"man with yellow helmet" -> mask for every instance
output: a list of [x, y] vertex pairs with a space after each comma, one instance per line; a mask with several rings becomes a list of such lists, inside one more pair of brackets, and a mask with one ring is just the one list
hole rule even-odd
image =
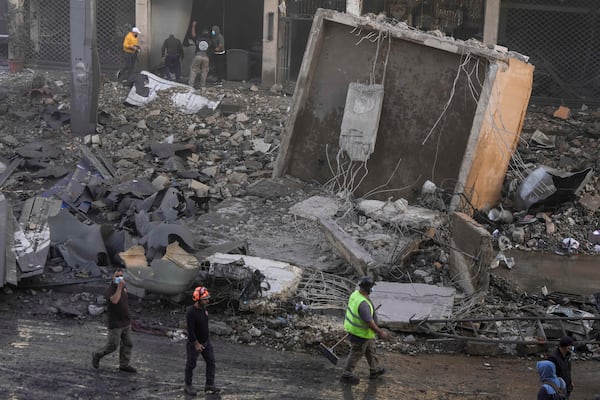
[[369, 297], [375, 283], [372, 277], [366, 276], [361, 278], [358, 284], [358, 289], [353, 292], [349, 299], [344, 322], [344, 328], [348, 335], [351, 346], [350, 352], [342, 375], [340, 379], [341, 382], [352, 384], [357, 384], [361, 381], [353, 372], [359, 360], [364, 355], [369, 365], [370, 373], [369, 378], [372, 379], [376, 378], [384, 373], [385, 369], [379, 366], [379, 361], [376, 354], [375, 339], [376, 335], [385, 340], [389, 337], [388, 333], [380, 328], [375, 321], [375, 308]]

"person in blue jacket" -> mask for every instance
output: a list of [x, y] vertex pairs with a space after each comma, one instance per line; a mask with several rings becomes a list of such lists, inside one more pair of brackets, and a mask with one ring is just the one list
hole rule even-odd
[[537, 400], [563, 400], [567, 399], [567, 389], [565, 381], [563, 379], [556, 376], [555, 364], [547, 360], [537, 362], [536, 366], [540, 379], [541, 385], [537, 395]]

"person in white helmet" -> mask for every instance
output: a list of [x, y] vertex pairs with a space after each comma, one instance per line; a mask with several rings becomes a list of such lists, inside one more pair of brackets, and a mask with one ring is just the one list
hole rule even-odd
[[117, 79], [121, 79], [129, 81], [136, 69], [137, 55], [140, 50], [139, 41], [139, 36], [141, 32], [137, 27], [133, 27], [129, 33], [124, 37], [122, 49], [123, 53], [123, 66], [117, 73]]

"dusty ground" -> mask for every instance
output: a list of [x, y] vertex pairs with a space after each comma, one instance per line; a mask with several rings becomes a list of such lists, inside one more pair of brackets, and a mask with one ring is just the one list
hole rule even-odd
[[[337, 382], [339, 371], [313, 350], [320, 339], [330, 343], [340, 336], [339, 315], [331, 319], [337, 328], [322, 332], [321, 319], [294, 313], [289, 304], [281, 306], [276, 315], [258, 317], [237, 313], [229, 309], [215, 311], [214, 320], [233, 327], [234, 333], [216, 337], [219, 381], [226, 389], [221, 399], [517, 399], [534, 398], [538, 381], [533, 368], [540, 355], [530, 357], [486, 358], [464, 356], [461, 344], [417, 336], [415, 344], [404, 343], [402, 333], [389, 343], [380, 343], [390, 372], [381, 380], [347, 388]], [[181, 388], [184, 354], [183, 342], [164, 336], [165, 332], [179, 339], [184, 306], [152, 297], [132, 301], [133, 318], [161, 335], [136, 333], [134, 358], [141, 373], [127, 377], [117, 372], [115, 357], [104, 360], [99, 372], [89, 366], [90, 351], [101, 345], [105, 336], [104, 315], [93, 317], [87, 313], [87, 305], [96, 303], [111, 268], [107, 268], [103, 277], [90, 284], [84, 284], [79, 271], [65, 267], [61, 273], [46, 271], [46, 282], [69, 277], [77, 284], [55, 287], [29, 282], [0, 294], [0, 398], [23, 399], [183, 398]], [[288, 182], [268, 187], [269, 192], [252, 191], [247, 185], [220, 181], [215, 187], [220, 195], [210, 211], [189, 221], [199, 244], [209, 245], [231, 240], [247, 239], [252, 255], [291, 262], [302, 267], [341, 272], [348, 265], [325, 243], [321, 231], [312, 223], [288, 215], [289, 207], [310, 195], [323, 193], [318, 186]], [[126, 89], [105, 79], [101, 110], [110, 114], [113, 121], [102, 128], [103, 144], [97, 150], [112, 156], [122, 175], [155, 177], [161, 166], [147, 158], [131, 161], [122, 149], [146, 151], [145, 144], [175, 134], [177, 141], [202, 143], [202, 161], [217, 161], [222, 171], [238, 170], [242, 164], [250, 182], [269, 175], [276, 152], [246, 159], [222, 134], [227, 131], [235, 132], [239, 124], [226, 119], [211, 124], [199, 116], [185, 118], [170, 111], [151, 117], [146, 111], [121, 105]], [[33, 75], [11, 76], [0, 73], [3, 85], [0, 154], [8, 159], [21, 144], [45, 139], [61, 150], [61, 157], [51, 162], [71, 169], [80, 157], [67, 126], [54, 130], [35, 117], [49, 100], [27, 96], [34, 82]], [[210, 88], [207, 93], [245, 104], [250, 121], [244, 126], [258, 136], [268, 138], [277, 146], [291, 99], [280, 94], [251, 92], [249, 84], [234, 84], [222, 89]], [[594, 131], [583, 135], [580, 125], [557, 122], [548, 117], [548, 110], [541, 110], [529, 117], [525, 129], [529, 134], [537, 127], [563, 136], [566, 148], [596, 149], [598, 139]], [[598, 214], [578, 207], [579, 215], [567, 207], [556, 210], [561, 235], [548, 236], [546, 250], [558, 249], [563, 236], [573, 236], [581, 240], [596, 223]], [[17, 171], [2, 188], [18, 210], [21, 201], [54, 184], [54, 179], [37, 177], [31, 169]], [[489, 295], [490, 313], [500, 312], [508, 314], [538, 301], [516, 292], [501, 282], [494, 282]], [[572, 399], [591, 399], [600, 389], [597, 361], [576, 360], [575, 366], [577, 393]], [[51, 105], [68, 105], [68, 75], [54, 72], [44, 78], [54, 93]], [[547, 150], [530, 153], [530, 160], [550, 164], [560, 161]], [[212, 131], [208, 136], [189, 127], [208, 123]], [[257, 326], [263, 334], [254, 338], [246, 333]], [[33, 112], [34, 116], [12, 114], [14, 110]], [[562, 223], [567, 216], [582, 224]], [[51, 264], [64, 266], [60, 259], [53, 258]], [[137, 129], [144, 120], [151, 129]], [[355, 232], [364, 229], [364, 225], [353, 224]], [[280, 319], [288, 319], [289, 326], [280, 326]], [[596, 192], [594, 179], [588, 192]], [[365, 377], [365, 364], [360, 372]]]

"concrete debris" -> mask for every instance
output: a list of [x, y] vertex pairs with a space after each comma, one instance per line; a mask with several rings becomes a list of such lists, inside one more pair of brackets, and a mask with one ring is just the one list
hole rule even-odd
[[133, 85], [125, 101], [134, 106], [143, 106], [147, 105], [156, 99], [161, 91], [169, 92], [173, 106], [181, 112], [188, 114], [194, 114], [205, 108], [214, 110], [219, 106], [219, 101], [212, 101], [202, 96], [195, 94], [192, 87], [163, 79], [146, 71], [141, 71], [137, 76]]
[[[295, 294], [301, 279], [302, 273], [302, 269], [287, 263], [250, 256], [219, 253], [210, 256], [206, 259], [210, 264], [208, 275], [220, 275], [219, 267], [225, 265], [237, 264], [248, 268], [253, 271], [258, 271], [265, 277], [261, 282], [261, 288], [255, 288], [261, 292], [257, 298], [251, 297], [240, 303], [240, 309], [264, 313], [271, 312], [277, 307], [277, 303], [289, 299]], [[245, 297], [242, 291], [240, 298]]]
[[379, 325], [393, 330], [414, 331], [415, 327], [410, 320], [440, 319], [451, 318], [456, 289], [423, 284], [404, 284], [393, 282], [377, 282], [370, 297], [376, 307], [382, 305], [377, 312]]
[[[528, 313], [545, 316], [548, 305], [565, 304], [597, 316], [599, 310], [588, 301], [555, 291], [563, 287], [570, 293], [597, 291], [593, 268], [587, 268], [579, 278], [561, 275], [546, 281], [544, 262], [533, 273], [538, 285], [527, 293], [512, 282], [525, 268], [520, 250], [532, 250], [537, 265], [541, 252], [591, 253], [600, 242], [593, 233], [599, 228], [593, 213], [598, 184], [594, 174], [579, 182], [580, 191], [555, 207], [539, 211], [535, 203], [525, 211], [515, 206], [514, 195], [527, 173], [544, 164], [561, 171], [586, 171], [595, 166], [600, 131], [592, 109], [571, 115], [569, 119], [551, 118], [554, 109], [533, 107], [525, 113], [532, 67], [506, 54], [418, 32], [391, 31], [392, 48], [409, 41], [409, 54], [389, 54], [388, 72], [410, 76], [405, 59], [426, 58], [420, 76], [426, 85], [400, 87], [385, 80], [378, 132], [361, 136], [369, 143], [340, 144], [342, 116], [350, 82], [367, 81], [373, 65], [343, 65], [348, 81], [331, 89], [331, 75], [338, 67], [337, 52], [357, 51], [357, 59], [373, 59], [374, 44], [331, 30], [343, 45], [338, 49], [313, 50], [307, 63], [319, 67], [308, 88], [299, 88], [294, 98], [252, 89], [246, 83], [203, 88], [206, 99], [224, 99], [217, 108], [205, 107], [194, 113], [173, 101], [177, 94], [198, 100], [186, 85], [151, 91], [147, 74], [134, 86], [141, 107], [122, 107], [129, 90], [105, 80], [95, 140], [86, 145], [74, 142], [63, 115], [42, 113], [42, 100], [9, 94], [10, 109], [32, 110], [33, 114], [0, 121], [7, 134], [0, 139], [3, 173], [0, 178], [6, 197], [0, 198], [0, 285], [23, 286], [13, 290], [28, 300], [19, 307], [39, 306], [43, 296], [63, 297], [51, 287], [92, 281], [102, 287], [114, 266], [125, 266], [130, 294], [147, 298], [131, 309], [136, 318], [164, 320], [163, 328], [146, 323], [136, 327], [180, 340], [181, 315], [159, 297], [189, 301], [189, 289], [198, 284], [208, 285], [215, 297], [215, 332], [233, 341], [300, 350], [319, 342], [333, 343], [342, 336], [340, 316], [359, 275], [371, 272], [379, 281], [375, 290], [393, 286], [381, 301], [384, 320], [394, 329], [416, 319], [513, 316]], [[49, 220], [51, 242], [44, 274], [19, 282], [12, 240], [20, 225], [10, 211], [13, 206], [18, 217], [24, 209], [24, 199], [49, 198], [65, 208]], [[444, 349], [443, 341], [425, 340], [415, 332], [378, 344], [387, 350], [413, 354]], [[54, 306], [54, 311], [89, 319], [101, 318], [106, 304], [95, 298], [80, 297]], [[432, 93], [451, 86], [465, 53], [471, 55], [465, 67], [486, 87], [475, 86], [479, 102], [469, 99], [468, 76], [460, 76], [455, 98], [444, 92], [431, 104], [431, 96], [422, 96], [424, 86]], [[325, 11], [324, 25], [352, 27], [356, 20]], [[346, 111], [373, 111], [377, 105], [364, 96]], [[358, 170], [356, 184], [365, 172], [364, 185], [331, 185], [331, 180], [352, 176]], [[485, 330], [496, 326], [509, 336], [517, 332], [507, 322], [477, 323]], [[357, 164], [347, 164], [349, 155], [368, 158], [368, 174]], [[69, 109], [62, 94], [65, 89], [53, 87], [58, 110]], [[518, 147], [521, 163], [506, 170], [513, 149]], [[563, 249], [565, 237], [580, 243], [577, 249]], [[363, 21], [377, 33], [386, 23]], [[434, 124], [447, 103], [449, 107], [442, 124]], [[550, 341], [563, 334], [549, 325]], [[327, 101], [312, 109], [312, 95]], [[523, 332], [526, 339], [536, 325], [528, 323]], [[32, 221], [25, 227], [32, 230], [43, 227]], [[55, 177], [67, 170], [71, 172], [57, 182]], [[229, 312], [232, 306], [250, 313]], [[409, 104], [408, 109], [398, 110], [396, 104]], [[540, 294], [539, 284], [547, 286], [546, 294]], [[570, 257], [568, 271], [578, 261]], [[414, 125], [416, 112], [424, 117]], [[450, 77], [440, 86], [439, 76]], [[26, 287], [36, 285], [37, 295]], [[489, 68], [476, 69], [483, 61]], [[466, 213], [450, 213], [454, 207]]]
[[407, 200], [401, 199], [394, 202], [385, 202], [377, 200], [363, 200], [358, 202], [357, 208], [366, 215], [376, 220], [392, 225], [417, 229], [435, 228], [440, 226], [446, 222], [446, 217], [441, 213], [434, 210], [408, 205]]

